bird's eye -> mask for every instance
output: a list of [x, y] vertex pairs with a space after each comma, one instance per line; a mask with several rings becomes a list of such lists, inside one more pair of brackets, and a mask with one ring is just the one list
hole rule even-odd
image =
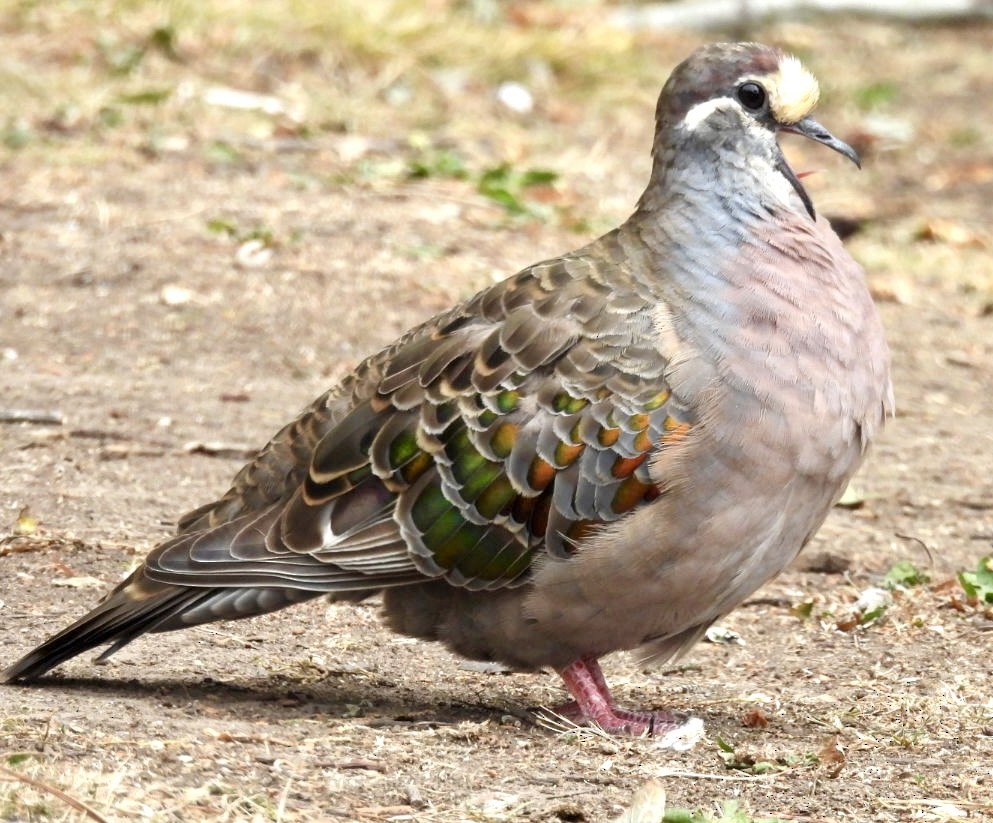
[[739, 86], [737, 90], [737, 95], [740, 102], [748, 109], [754, 111], [758, 111], [765, 105], [767, 97], [765, 91], [762, 86], [754, 82], [746, 82]]

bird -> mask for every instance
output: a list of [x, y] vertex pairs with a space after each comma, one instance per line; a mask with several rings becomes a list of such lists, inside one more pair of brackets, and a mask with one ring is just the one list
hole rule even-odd
[[797, 58], [775, 47], [754, 43], [713, 43], [695, 50], [671, 72], [658, 98], [649, 182], [627, 221], [575, 251], [536, 263], [424, 322], [368, 358], [276, 434], [236, 475], [226, 494], [178, 519], [178, 528], [90, 612], [22, 657], [0, 675], [4, 683], [28, 682], [82, 651], [109, 644], [100, 662], [140, 635], [271, 612], [318, 596], [353, 602], [380, 593], [386, 625], [404, 635], [441, 642], [457, 654], [526, 671], [556, 670], [570, 696], [557, 710], [567, 718], [618, 735], [661, 736], [686, 725], [686, 714], [669, 708], [625, 708], [614, 702], [599, 659], [623, 649], [660, 663], [684, 653], [713, 625], [791, 563], [820, 527], [894, 409], [889, 350], [864, 274], [814, 204], [778, 144], [781, 133], [800, 135], [861, 165], [857, 153], [813, 118], [819, 83]]

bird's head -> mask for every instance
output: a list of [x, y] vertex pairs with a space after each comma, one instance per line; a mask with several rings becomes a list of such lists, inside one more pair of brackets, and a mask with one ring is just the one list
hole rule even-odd
[[808, 213], [813, 217], [814, 209], [809, 197], [796, 175], [785, 161], [776, 141], [778, 132], [795, 133], [820, 143], [840, 153], [860, 166], [859, 156], [848, 144], [835, 137], [811, 116], [820, 94], [817, 81], [798, 59], [777, 49], [757, 43], [716, 43], [699, 48], [672, 72], [660, 95], [657, 112], [656, 160], [666, 162], [665, 155], [686, 150], [701, 141], [718, 151], [722, 146], [734, 151], [751, 148], [767, 152], [776, 171], [783, 175], [800, 197]]

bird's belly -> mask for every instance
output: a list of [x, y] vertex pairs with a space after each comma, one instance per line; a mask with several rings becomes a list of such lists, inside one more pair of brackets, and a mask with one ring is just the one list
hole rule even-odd
[[664, 493], [657, 501], [604, 528], [566, 561], [547, 561], [535, 574], [534, 593], [527, 602], [528, 613], [560, 636], [581, 637], [593, 654], [633, 648], [651, 641], [661, 656], [669, 656], [714, 621], [730, 611], [787, 566], [816, 531], [862, 458], [860, 445], [833, 434], [808, 436], [814, 421], [802, 421], [802, 435], [782, 434], [783, 425], [768, 425], [762, 431], [739, 428], [719, 427], [710, 417], [714, 429], [693, 431], [683, 441], [664, 447], [652, 470]]
[[[855, 444], [842, 448], [817, 442], [798, 453], [796, 441], [780, 441], [774, 427], [767, 427], [765, 436], [753, 430], [747, 439], [716, 443], [706, 431], [693, 431], [684, 440], [664, 447], [652, 470], [664, 491], [661, 497], [591, 535], [570, 558], [537, 561], [530, 584], [491, 592], [472, 592], [441, 582], [387, 592], [387, 613], [393, 629], [442, 641], [457, 652], [470, 658], [499, 660], [519, 668], [564, 667], [581, 655], [600, 655], [650, 644], [650, 654], [666, 658], [693, 642], [706, 626], [729, 612], [790, 563], [819, 526], [858, 463], [860, 449]], [[838, 457], [809, 473], [800, 463], [835, 451]]]

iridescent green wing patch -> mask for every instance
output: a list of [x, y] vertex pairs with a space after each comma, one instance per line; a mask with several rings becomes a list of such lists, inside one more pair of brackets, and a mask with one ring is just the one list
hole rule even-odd
[[[323, 556], [381, 546], [391, 531], [417, 575], [444, 578], [454, 585], [477, 589], [517, 585], [526, 580], [531, 564], [540, 552], [569, 558], [591, 533], [655, 499], [661, 493], [650, 472], [653, 455], [668, 438], [682, 436], [690, 423], [674, 404], [662, 377], [665, 362], [642, 343], [653, 331], [653, 320], [636, 297], [617, 298], [615, 315], [597, 309], [612, 292], [596, 283], [575, 281], [558, 262], [537, 267], [480, 296], [463, 310], [408, 336], [367, 368], [372, 389], [342, 416], [316, 447], [303, 495], [315, 511], [307, 540], [325, 534]], [[334, 544], [343, 527], [348, 535]], [[583, 339], [583, 325], [592, 336]]]

